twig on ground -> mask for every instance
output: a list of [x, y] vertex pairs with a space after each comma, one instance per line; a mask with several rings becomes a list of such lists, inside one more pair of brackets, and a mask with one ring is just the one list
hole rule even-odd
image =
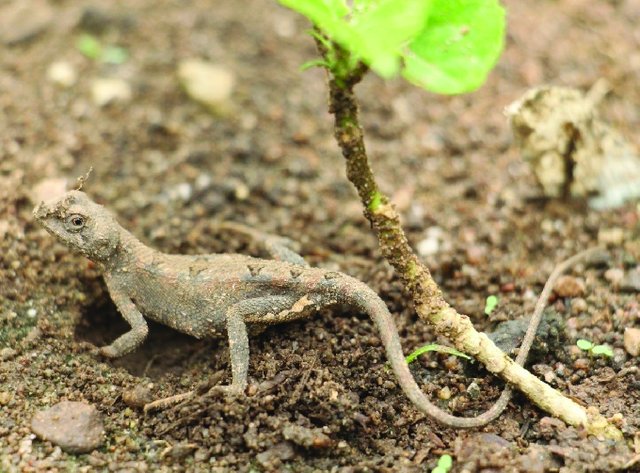
[[[355, 187], [364, 206], [365, 216], [370, 222], [378, 238], [382, 254], [398, 273], [413, 301], [419, 317], [431, 324], [439, 334], [448, 338], [457, 349], [475, 357], [492, 373], [498, 375], [521, 390], [531, 401], [547, 412], [572, 425], [584, 427], [589, 433], [617, 439], [622, 438], [621, 432], [594, 409], [585, 409], [546, 384], [507, 356], [483, 333], [477, 332], [466, 315], [460, 314], [446, 302], [440, 289], [433, 279], [427, 267], [422, 264], [411, 248], [401, 226], [398, 214], [387, 196], [381, 192], [371, 169], [365, 147], [362, 129], [359, 122], [357, 101], [353, 90], [366, 71], [366, 66], [349, 67], [349, 56], [338, 45], [333, 45], [332, 55], [337, 66], [329, 72], [329, 111], [335, 116], [335, 137], [346, 160], [347, 177]], [[433, 417], [444, 424], [454, 427], [476, 427], [488, 423], [500, 414], [509, 400], [510, 393], [507, 389], [490, 410], [475, 418], [459, 418], [442, 411]], [[531, 343], [529, 332], [536, 333], [532, 328], [527, 332], [521, 353], [524, 360]], [[328, 51], [325, 42], [315, 40], [321, 55], [326, 59]], [[541, 297], [542, 307], [546, 301]]]

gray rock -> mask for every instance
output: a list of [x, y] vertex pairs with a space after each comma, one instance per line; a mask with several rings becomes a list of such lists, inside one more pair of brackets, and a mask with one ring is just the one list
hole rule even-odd
[[627, 272], [626, 274], [620, 283], [620, 290], [624, 292], [635, 293], [640, 292], [640, 269], [636, 268], [637, 269]]
[[54, 14], [53, 10], [47, 0], [14, 0], [5, 5], [0, 3], [0, 41], [7, 45], [11, 45], [26, 41], [34, 37], [45, 30], [52, 22]]
[[71, 453], [87, 453], [98, 447], [102, 443], [103, 423], [99, 413], [93, 405], [81, 402], [64, 401], [35, 414], [31, 423], [31, 429], [40, 439], [49, 441], [59, 446], [65, 451]]

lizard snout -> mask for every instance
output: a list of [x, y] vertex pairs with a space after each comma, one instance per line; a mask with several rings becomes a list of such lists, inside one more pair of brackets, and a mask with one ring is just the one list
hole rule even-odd
[[42, 201], [34, 208], [33, 212], [33, 216], [37, 221], [41, 221], [45, 219], [50, 213], [49, 209], [44, 201]]

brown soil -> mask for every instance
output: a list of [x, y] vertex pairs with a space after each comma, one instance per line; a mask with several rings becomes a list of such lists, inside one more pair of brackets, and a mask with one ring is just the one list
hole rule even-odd
[[[361, 314], [328, 310], [306, 321], [273, 328], [251, 340], [251, 395], [231, 403], [212, 395], [178, 408], [145, 415], [134, 404], [136, 396], [158, 398], [229, 380], [226, 344], [196, 341], [154, 324], [143, 348], [119, 361], [103, 362], [89, 353], [92, 344], [106, 344], [125, 330], [98, 273], [86, 260], [58, 244], [31, 220], [31, 189], [46, 179], [77, 176], [95, 168], [84, 190], [116, 212], [122, 223], [149, 244], [170, 253], [253, 252], [248, 244], [215, 230], [216, 221], [235, 220], [300, 241], [304, 257], [314, 265], [342, 270], [368, 283], [387, 302], [396, 319], [407, 351], [434, 339], [431, 329], [417, 319], [390, 268], [382, 261], [333, 139], [322, 71], [299, 72], [299, 66], [316, 54], [304, 20], [268, 1], [136, 1], [100, 4], [100, 14], [83, 23], [107, 43], [125, 45], [132, 57], [122, 66], [105, 66], [81, 56], [75, 47], [85, 2], [57, 1], [48, 29], [33, 39], [0, 49], [0, 344], [0, 471], [429, 471], [443, 452], [453, 454], [456, 471], [611, 471], [635, 460], [633, 439], [640, 424], [637, 363], [623, 348], [623, 331], [640, 317], [638, 294], [621, 293], [603, 277], [607, 268], [633, 269], [640, 260], [638, 210], [633, 203], [612, 212], [594, 212], [581, 202], [544, 201], [530, 171], [510, 145], [511, 138], [502, 109], [530, 87], [548, 82], [586, 89], [603, 76], [613, 87], [601, 110], [634, 143], [639, 125], [640, 5], [635, 1], [591, 2], [584, 0], [507, 2], [509, 29], [506, 51], [484, 88], [462, 97], [436, 97], [398, 80], [385, 83], [371, 74], [358, 89], [371, 157], [384, 190], [393, 195], [413, 245], [424, 239], [430, 226], [443, 229], [439, 252], [425, 258], [454, 307], [470, 315], [480, 330], [492, 330], [498, 322], [529, 314], [548, 274], [557, 262], [596, 242], [600, 230], [622, 229], [622, 242], [602, 265], [575, 268], [573, 274], [587, 283], [583, 300], [557, 298], [550, 308], [567, 321], [564, 340], [530, 369], [582, 404], [595, 406], [607, 417], [620, 413], [629, 444], [601, 442], [546, 416], [517, 394], [501, 419], [476, 432], [445, 429], [416, 412], [385, 368], [383, 351], [371, 323]], [[414, 375], [441, 405], [462, 416], [480, 413], [497, 397], [502, 383], [454, 358], [431, 355], [415, 366]], [[71, 455], [33, 437], [29, 422], [34, 413], [61, 400], [92, 402], [104, 415], [106, 434], [103, 446], [90, 454]], [[223, 64], [238, 76], [231, 112], [216, 117], [188, 99], [176, 84], [176, 63], [193, 55]], [[89, 98], [90, 79], [108, 74], [127, 78], [135, 89], [131, 102], [99, 109]], [[45, 70], [55, 60], [69, 60], [81, 74], [78, 83], [66, 91], [47, 81]], [[613, 345], [613, 359], [586, 358], [575, 346], [576, 337]], [[489, 318], [482, 314], [486, 295], [498, 294], [500, 305]], [[195, 190], [186, 200], [176, 189]], [[475, 381], [481, 394], [467, 388]]]

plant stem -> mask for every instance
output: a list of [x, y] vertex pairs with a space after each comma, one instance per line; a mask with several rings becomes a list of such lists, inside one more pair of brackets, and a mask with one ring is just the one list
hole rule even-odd
[[[349, 74], [336, 76], [332, 71], [345, 71], [345, 67], [337, 67], [329, 70], [329, 111], [335, 116], [335, 137], [346, 161], [347, 177], [355, 187], [364, 206], [364, 214], [371, 224], [378, 238], [382, 254], [398, 273], [414, 303], [418, 316], [434, 327], [437, 333], [448, 338], [457, 349], [475, 357], [492, 373], [498, 375], [521, 390], [530, 400], [547, 412], [574, 426], [582, 426], [591, 434], [618, 439], [622, 438], [621, 432], [594, 409], [586, 409], [576, 403], [537, 378], [502, 352], [485, 334], [476, 331], [467, 315], [460, 314], [446, 302], [442, 292], [432, 277], [428, 268], [422, 264], [411, 248], [401, 225], [399, 216], [389, 198], [381, 192], [370, 166], [366, 152], [362, 128], [359, 122], [357, 101], [353, 89], [367, 70], [360, 65]], [[507, 388], [493, 408], [477, 418], [457, 418], [461, 422], [450, 422], [451, 415], [443, 412], [443, 417], [435, 419], [454, 427], [472, 427], [483, 425], [497, 417], [507, 404], [510, 394]], [[334, 57], [339, 61], [347, 54], [335, 45]], [[327, 60], [327, 49], [321, 42], [317, 42], [320, 53]]]

